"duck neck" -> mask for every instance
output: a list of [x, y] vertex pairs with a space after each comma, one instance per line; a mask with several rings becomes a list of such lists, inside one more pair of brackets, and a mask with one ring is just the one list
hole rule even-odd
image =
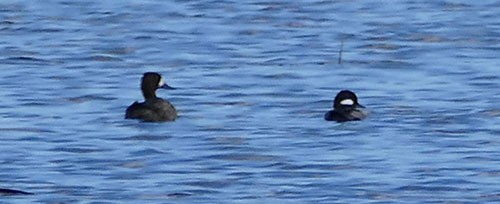
[[334, 111], [341, 113], [349, 113], [355, 110], [355, 108], [351, 107], [334, 107]]
[[142, 93], [145, 99], [146, 100], [158, 98], [157, 97], [155, 93], [155, 90], [154, 89], [146, 88], [142, 88]]

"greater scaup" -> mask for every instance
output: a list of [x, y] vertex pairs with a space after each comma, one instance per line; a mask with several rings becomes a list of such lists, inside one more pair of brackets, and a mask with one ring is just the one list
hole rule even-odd
[[11, 189], [4, 188], [0, 188], [0, 195], [30, 195], [34, 193], [31, 193], [23, 191]]
[[333, 106], [333, 110], [329, 111], [325, 114], [324, 119], [328, 121], [344, 122], [349, 121], [355, 121], [364, 119], [367, 115], [359, 108], [366, 108], [359, 104], [357, 97], [352, 91], [346, 90], [341, 90], [335, 98]]
[[127, 108], [125, 116], [126, 119], [138, 119], [145, 122], [151, 122], [174, 121], [177, 117], [177, 112], [174, 106], [169, 102], [161, 98], [157, 97], [155, 92], [158, 88], [167, 89], [174, 89], [166, 84], [162, 78], [160, 74], [153, 72], [148, 72], [143, 75], [141, 84], [141, 88], [145, 101], [141, 103], [135, 102]]

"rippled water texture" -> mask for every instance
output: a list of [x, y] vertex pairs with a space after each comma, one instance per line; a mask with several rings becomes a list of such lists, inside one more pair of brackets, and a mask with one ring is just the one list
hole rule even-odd
[[[500, 203], [500, 83], [500, 20], [500, 4], [496, 1], [314, 1], [263, 1], [259, 0], [169, 1], [26, 1], [6, 0], [0, 2], [0, 137], [0, 187], [28, 191], [35, 195], [3, 196], [0, 202], [41, 203], [340, 203]], [[140, 76], [148, 70], [162, 73], [167, 82], [177, 90], [157, 92], [159, 96], [169, 99], [178, 109], [180, 117], [175, 123], [144, 123], [123, 119], [125, 107], [142, 98], [139, 88]], [[323, 121], [323, 114], [331, 108], [334, 95], [343, 88], [353, 90], [371, 113], [367, 120], [340, 124]], [[343, 45], [342, 63], [338, 64], [341, 41]]]

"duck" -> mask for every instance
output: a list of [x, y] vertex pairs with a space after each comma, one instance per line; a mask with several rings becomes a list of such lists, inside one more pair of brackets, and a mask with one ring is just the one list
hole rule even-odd
[[0, 188], [0, 195], [30, 195], [34, 193], [31, 193], [19, 190], [10, 189], [4, 188]]
[[358, 103], [358, 99], [355, 93], [349, 90], [341, 90], [336, 96], [333, 102], [333, 109], [325, 113], [324, 118], [327, 121], [335, 121], [340, 123], [350, 121], [357, 121], [365, 119], [367, 115], [364, 111], [365, 107]]
[[156, 96], [156, 89], [175, 89], [165, 83], [162, 77], [159, 73], [153, 72], [147, 72], [143, 74], [141, 82], [141, 88], [142, 94], [144, 98], [144, 102], [140, 102], [136, 101], [127, 108], [125, 115], [125, 119], [137, 119], [143, 122], [161, 122], [174, 121], [178, 118], [177, 112], [174, 106], [168, 101], [163, 99]]

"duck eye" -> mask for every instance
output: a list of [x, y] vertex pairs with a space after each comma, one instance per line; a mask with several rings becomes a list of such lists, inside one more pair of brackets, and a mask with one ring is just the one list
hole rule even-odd
[[341, 103], [339, 104], [343, 105], [347, 105], [351, 106], [354, 105], [354, 101], [351, 99], [345, 99], [339, 102]]
[[162, 87], [165, 83], [163, 79], [160, 79], [159, 84], [158, 82], [158, 87]]

